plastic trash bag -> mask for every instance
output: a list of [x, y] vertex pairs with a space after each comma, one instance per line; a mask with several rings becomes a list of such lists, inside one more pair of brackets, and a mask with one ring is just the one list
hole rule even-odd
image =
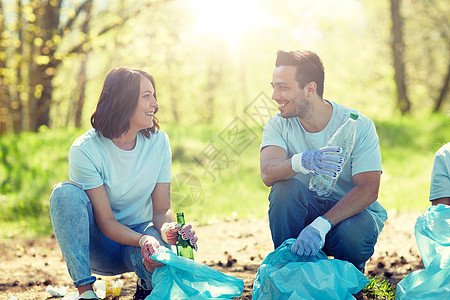
[[243, 280], [222, 273], [208, 266], [183, 257], [180, 257], [170, 250], [161, 246], [159, 252], [150, 258], [161, 262], [166, 265], [160, 268], [156, 268], [152, 276], [152, 283], [153, 291], [145, 300], [181, 299], [230, 299], [233, 297], [238, 297], [242, 295], [244, 284]]
[[302, 257], [292, 254], [290, 248], [296, 239], [288, 239], [274, 251], [268, 255], [261, 265], [254, 280], [253, 291], [253, 300], [278, 299], [355, 299], [352, 295], [357, 293], [367, 285], [369, 281], [354, 265], [348, 262], [336, 259], [328, 259], [326, 255], [321, 250], [316, 257]]
[[415, 227], [415, 233], [416, 241], [425, 269], [415, 271], [407, 275], [397, 284], [396, 295], [396, 299], [448, 299], [450, 292], [450, 206], [439, 204], [440, 205], [430, 207], [417, 219]]

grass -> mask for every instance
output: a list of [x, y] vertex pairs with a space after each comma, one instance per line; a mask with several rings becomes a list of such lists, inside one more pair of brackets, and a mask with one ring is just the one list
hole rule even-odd
[[395, 290], [386, 278], [379, 278], [376, 276], [372, 276], [368, 278], [371, 281], [367, 285], [362, 291], [363, 294], [366, 295], [367, 299], [387, 300], [394, 299], [395, 299]]
[[[267, 197], [270, 190], [261, 182], [259, 170], [259, 148], [262, 130], [260, 127], [252, 127], [238, 137], [233, 137], [227, 127], [200, 125], [185, 127], [165, 124], [162, 129], [169, 134], [173, 156], [172, 177], [172, 200], [175, 211], [184, 211], [188, 220], [202, 223], [243, 218], [258, 218], [266, 216], [268, 205]], [[43, 128], [40, 132], [1, 136], [0, 142], [0, 238], [8, 238], [19, 234], [33, 236], [49, 234], [52, 230], [48, 214], [48, 200], [54, 184], [68, 178], [67, 152], [73, 140], [86, 130], [70, 128], [51, 130]], [[449, 117], [443, 114], [423, 117], [401, 117], [389, 120], [375, 120], [379, 136], [383, 162], [383, 172], [379, 200], [388, 210], [397, 210], [424, 211], [429, 205], [428, 196], [432, 163], [435, 151], [448, 140], [450, 134]]]

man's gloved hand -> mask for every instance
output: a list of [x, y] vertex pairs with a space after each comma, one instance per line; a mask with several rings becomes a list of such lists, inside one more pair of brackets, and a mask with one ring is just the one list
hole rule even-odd
[[316, 218], [313, 222], [302, 230], [294, 243], [291, 248], [291, 252], [299, 256], [316, 256], [319, 251], [323, 248], [325, 242], [325, 238], [326, 234], [330, 231], [332, 226], [330, 222], [324, 217], [321, 216]]
[[164, 266], [164, 264], [160, 262], [151, 259], [152, 255], [157, 253], [160, 245], [158, 241], [152, 236], [146, 235], [148, 234], [144, 234], [140, 237], [139, 242], [139, 244], [141, 248], [141, 252], [143, 257], [144, 263], [145, 265], [145, 263], [154, 268], [156, 268]]
[[198, 249], [197, 243], [198, 239], [196, 235], [195, 237], [195, 232], [196, 231], [192, 230], [192, 225], [188, 224], [186, 224], [178, 230], [178, 233], [182, 235], [183, 240], [189, 240], [190, 244], [193, 248], [193, 249], [197, 251]]
[[339, 156], [335, 155], [325, 154], [328, 153], [338, 153], [342, 152], [342, 148], [337, 146], [328, 146], [315, 150], [310, 150], [300, 153], [293, 155], [291, 159], [291, 167], [293, 171], [297, 172], [301, 172], [304, 174], [308, 174], [313, 173], [316, 175], [320, 174], [329, 176], [335, 178], [340, 173], [342, 169], [341, 165], [343, 162], [343, 158]]

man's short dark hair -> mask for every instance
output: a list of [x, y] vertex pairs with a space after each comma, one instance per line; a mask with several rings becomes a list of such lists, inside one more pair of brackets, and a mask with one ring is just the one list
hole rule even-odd
[[[149, 79], [155, 91], [154, 96], [156, 100], [156, 89], [153, 77], [146, 72], [128, 67], [118, 67], [109, 72], [105, 80], [101, 94], [99, 98], [95, 112], [91, 115], [91, 123], [93, 128], [103, 136], [110, 139], [117, 138], [128, 131], [130, 127], [130, 119], [133, 115], [136, 109], [139, 99], [141, 78], [145, 78]], [[150, 134], [155, 132], [155, 129], [159, 129], [158, 121], [154, 116], [154, 124], [151, 128], [147, 128], [139, 131], [146, 137], [150, 137]]]
[[277, 52], [276, 67], [283, 66], [295, 66], [297, 70], [296, 75], [296, 79], [299, 84], [299, 88], [304, 88], [308, 83], [313, 82], [317, 83], [317, 88], [316, 93], [321, 97], [323, 97], [324, 85], [324, 68], [322, 63], [318, 55], [311, 51], [289, 51], [289, 52], [281, 50]]

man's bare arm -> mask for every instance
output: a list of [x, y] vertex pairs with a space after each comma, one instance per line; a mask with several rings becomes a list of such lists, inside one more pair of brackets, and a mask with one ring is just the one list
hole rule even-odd
[[353, 178], [355, 187], [347, 193], [344, 197], [339, 200], [337, 204], [326, 213], [324, 215], [330, 222], [334, 226], [342, 221], [359, 213], [377, 200], [380, 183], [381, 173], [380, 171], [373, 171], [369, 172], [365, 172], [357, 174]]
[[260, 155], [260, 162], [261, 176], [262, 180], [266, 186], [270, 187], [276, 182], [282, 180], [286, 180], [294, 177], [297, 173], [291, 169], [291, 164], [290, 159], [287, 158], [287, 152], [282, 148], [278, 146], [266, 146], [261, 150]]

